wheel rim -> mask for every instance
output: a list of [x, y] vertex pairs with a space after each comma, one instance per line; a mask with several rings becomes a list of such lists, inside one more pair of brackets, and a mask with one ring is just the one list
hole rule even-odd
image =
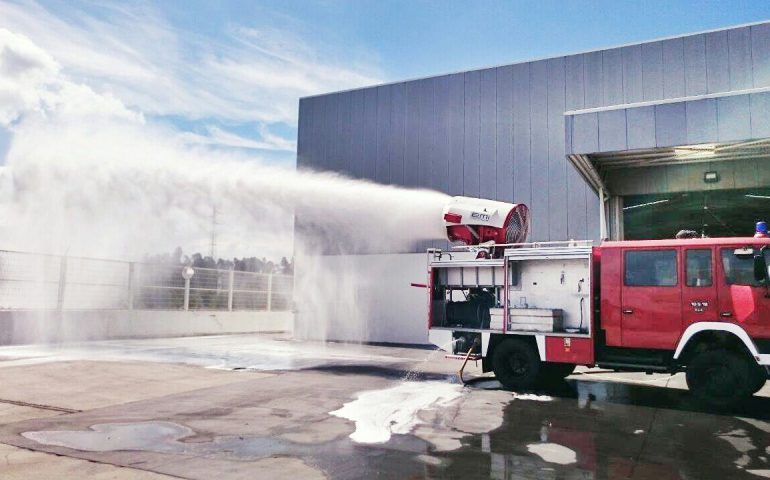
[[704, 372], [703, 385], [703, 391], [710, 396], [722, 398], [731, 396], [741, 387], [739, 379], [737, 377], [727, 364], [720, 363], [709, 366]]
[[528, 373], [529, 369], [528, 361], [525, 356], [518, 354], [513, 354], [508, 357], [508, 366], [510, 371], [513, 376], [519, 377], [524, 376]]

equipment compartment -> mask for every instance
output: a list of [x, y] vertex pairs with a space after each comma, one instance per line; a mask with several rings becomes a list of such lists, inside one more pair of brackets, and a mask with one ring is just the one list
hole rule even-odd
[[485, 259], [463, 258], [462, 253], [443, 254], [439, 251], [428, 264], [432, 274], [431, 327], [478, 329], [493, 331], [586, 334], [590, 331], [591, 305], [590, 246], [570, 246], [562, 248], [547, 247], [513, 248], [507, 249], [503, 258]]

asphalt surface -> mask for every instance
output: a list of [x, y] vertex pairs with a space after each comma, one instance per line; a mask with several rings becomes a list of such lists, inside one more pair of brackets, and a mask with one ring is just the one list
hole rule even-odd
[[611, 373], [584, 369], [549, 391], [507, 393], [472, 365], [466, 372], [471, 384], [462, 386], [454, 373], [460, 364], [430, 350], [300, 342], [278, 335], [243, 335], [213, 337], [97, 342], [59, 346], [0, 347], [0, 478], [208, 479], [255, 478], [335, 478], [652, 479], [759, 479], [770, 475], [770, 386], [732, 412], [709, 412], [691, 401], [680, 376]]

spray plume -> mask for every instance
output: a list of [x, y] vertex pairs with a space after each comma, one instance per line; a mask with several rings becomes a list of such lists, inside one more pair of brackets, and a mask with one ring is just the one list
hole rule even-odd
[[350, 179], [335, 174], [293, 170], [261, 164], [256, 161], [191, 149], [167, 140], [144, 127], [101, 124], [96, 130], [80, 125], [26, 127], [15, 132], [3, 177], [2, 200], [9, 226], [5, 242], [47, 252], [133, 257], [145, 251], [169, 250], [176, 245], [206, 241], [213, 204], [226, 216], [224, 251], [248, 253], [261, 245], [282, 245], [284, 252], [290, 247], [293, 211], [301, 211], [302, 222], [318, 235], [338, 238], [348, 246], [337, 251], [392, 251], [407, 248], [416, 240], [441, 236], [440, 212], [446, 197], [440, 193], [403, 189]]
[[[296, 256], [298, 273], [295, 279], [296, 317], [294, 336], [324, 340], [333, 331], [336, 339], [365, 340], [369, 332], [368, 292], [380, 291], [373, 278], [352, 256], [323, 257], [319, 254], [335, 254], [410, 251], [418, 241], [444, 237], [441, 211], [449, 197], [437, 192], [381, 185], [338, 175], [276, 166], [244, 153], [214, 149], [167, 125], [153, 123], [109, 94], [99, 93], [64, 76], [56, 60], [25, 37], [0, 29], [0, 127], [10, 133], [11, 142], [0, 170], [0, 248], [62, 254], [135, 260], [147, 253], [159, 253], [181, 245], [186, 251], [205, 250], [212, 227], [211, 214], [216, 207], [218, 223], [217, 249], [220, 256]], [[82, 321], [67, 327], [58, 319], [42, 315], [38, 323], [20, 322], [20, 338], [48, 341], [84, 337]], [[41, 270], [38, 280], [43, 284], [46, 273]]]
[[223, 215], [220, 253], [241, 254], [292, 254], [293, 215], [298, 212], [307, 243], [334, 253], [357, 251], [396, 251], [411, 247], [416, 240], [438, 238], [443, 234], [439, 215], [447, 196], [436, 192], [405, 189], [347, 178], [338, 174], [302, 171], [271, 165], [247, 155], [187, 144], [184, 135], [171, 128], [146, 121], [143, 115], [126, 107], [119, 100], [69, 80], [52, 57], [24, 37], [0, 29], [0, 121], [13, 135], [4, 167], [0, 168], [0, 214], [4, 224], [2, 247], [79, 255], [135, 258], [145, 252], [168, 251], [177, 245], [198, 249], [208, 240], [213, 206]]
[[[218, 223], [217, 249], [220, 256], [272, 256], [296, 254], [299, 274], [294, 283], [299, 313], [294, 335], [324, 340], [333, 328], [337, 339], [360, 340], [368, 338], [367, 303], [359, 300], [368, 292], [378, 291], [370, 272], [364, 272], [352, 257], [340, 256], [334, 268], [318, 254], [411, 251], [417, 241], [444, 238], [441, 210], [449, 197], [438, 192], [406, 189], [347, 178], [336, 174], [282, 168], [241, 153], [219, 150], [189, 142], [189, 136], [168, 126], [153, 123], [109, 94], [99, 93], [64, 76], [56, 60], [25, 37], [0, 29], [0, 127], [10, 133], [11, 142], [0, 170], [0, 248], [95, 257], [137, 259], [146, 253], [159, 253], [181, 245], [186, 251], [204, 250], [209, 240], [212, 210], [216, 207]], [[38, 341], [52, 341], [50, 330], [63, 329], [47, 319], [34, 328]], [[298, 238], [293, 238], [296, 214]]]

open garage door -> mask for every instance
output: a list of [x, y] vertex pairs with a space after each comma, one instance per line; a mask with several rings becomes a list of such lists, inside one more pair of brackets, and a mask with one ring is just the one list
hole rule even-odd
[[570, 159], [586, 180], [605, 200], [601, 224], [606, 226], [601, 237], [615, 239], [652, 239], [671, 238], [681, 229], [693, 230], [711, 237], [749, 235], [753, 233], [753, 224], [760, 220], [770, 220], [770, 138], [729, 144], [705, 144], [644, 150], [608, 152], [585, 155], [569, 155]]
[[[655, 102], [643, 102], [565, 112], [565, 141], [567, 156], [587, 183], [598, 193], [601, 237], [615, 239], [669, 237], [680, 228], [705, 229], [708, 235], [732, 235], [749, 233], [754, 219], [768, 217], [766, 201], [745, 195], [760, 195], [770, 189], [770, 88], [759, 91], [723, 92]], [[658, 202], [644, 208], [637, 205]]]
[[710, 237], [752, 236], [754, 232], [754, 226], [757, 221], [770, 219], [770, 187], [766, 188], [734, 189], [683, 192], [647, 195], [630, 195], [622, 197], [622, 217], [624, 238], [628, 240], [673, 238], [677, 232], [684, 229], [691, 230]]

